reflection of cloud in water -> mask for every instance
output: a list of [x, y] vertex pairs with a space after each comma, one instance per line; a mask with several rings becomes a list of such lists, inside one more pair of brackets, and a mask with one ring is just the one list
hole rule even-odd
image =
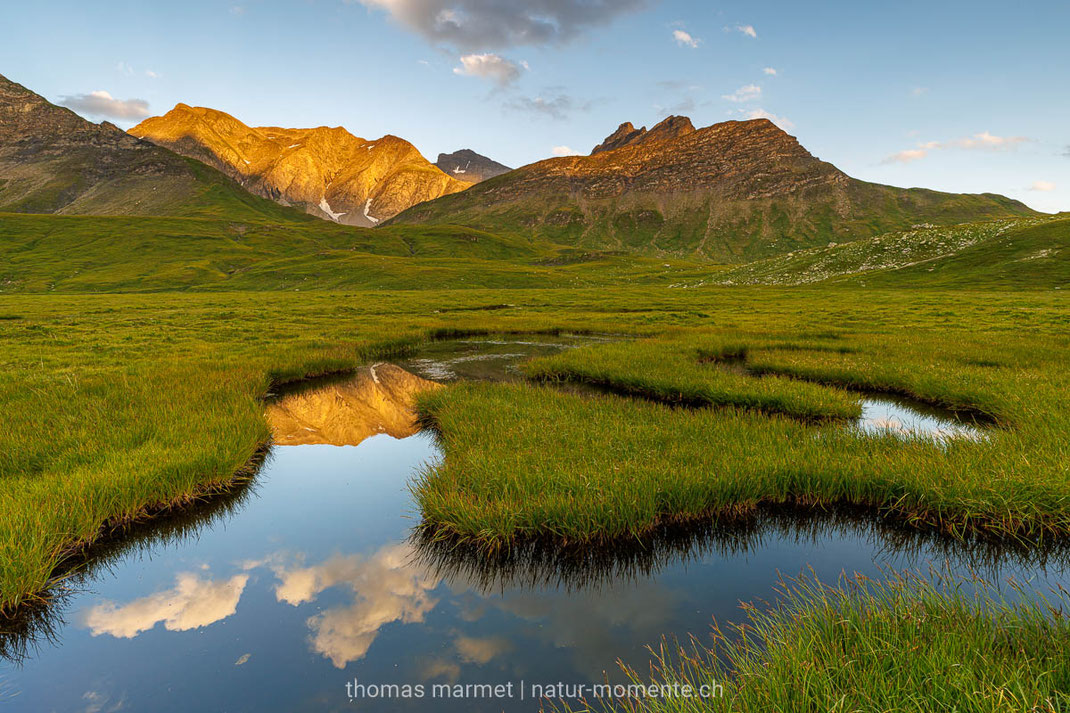
[[505, 637], [486, 637], [482, 638], [476, 637], [458, 636], [454, 642], [459, 658], [463, 661], [483, 665], [495, 658], [512, 650], [513, 646]]
[[[386, 546], [371, 556], [336, 555], [316, 565], [285, 564], [279, 555], [267, 559], [278, 580], [275, 590], [277, 600], [296, 606], [314, 601], [323, 591], [338, 586], [348, 587], [355, 595], [353, 605], [330, 608], [308, 619], [312, 649], [327, 658], [339, 669], [366, 656], [382, 627], [393, 622], [421, 623], [440, 601], [432, 595], [443, 580], [441, 573], [429, 573], [427, 563], [415, 557], [412, 542]], [[578, 666], [596, 677], [636, 638], [655, 644], [677, 603], [671, 592], [655, 582], [644, 581], [606, 590], [571, 592], [567, 597], [513, 587], [499, 594], [481, 593], [478, 582], [455, 576], [448, 582], [462, 621], [473, 622], [492, 608], [522, 622], [528, 634], [556, 649], [572, 649]], [[455, 662], [483, 666], [514, 649], [514, 643], [504, 636], [478, 637], [457, 634], [454, 638]], [[455, 663], [438, 660], [428, 663], [427, 678], [456, 679], [460, 671]]]
[[83, 622], [93, 636], [108, 634], [120, 638], [132, 638], [162, 622], [168, 631], [184, 631], [210, 625], [235, 613], [237, 605], [248, 580], [248, 575], [237, 575], [219, 582], [200, 578], [197, 574], [188, 572], [177, 575], [175, 587], [121, 605], [108, 601], [98, 604], [83, 612]]
[[89, 690], [83, 694], [82, 699], [86, 704], [84, 709], [84, 713], [116, 713], [124, 709], [126, 700], [124, 696], [113, 702], [109, 695], [93, 690]]
[[370, 558], [363, 558], [357, 555], [335, 556], [316, 566], [289, 569], [279, 565], [275, 570], [279, 583], [276, 588], [276, 597], [281, 601], [296, 605], [314, 600], [325, 589], [341, 585], [349, 587], [357, 597], [352, 606], [331, 608], [308, 619], [313, 650], [324, 655], [338, 668], [365, 656], [382, 626], [392, 622], [417, 623], [438, 603], [429, 593], [439, 584], [439, 578], [427, 576], [422, 570], [409, 566], [410, 546], [406, 544], [386, 546]]

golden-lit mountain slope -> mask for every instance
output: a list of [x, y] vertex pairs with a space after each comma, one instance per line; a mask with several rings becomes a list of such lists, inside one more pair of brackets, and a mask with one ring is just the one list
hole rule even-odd
[[450, 177], [425, 159], [411, 143], [390, 134], [372, 142], [352, 135], [343, 128], [290, 129], [275, 127], [250, 127], [224, 112], [179, 104], [164, 116], [149, 118], [130, 130], [131, 134], [209, 164], [231, 175], [250, 191], [288, 205], [299, 207], [314, 215], [353, 225], [371, 226], [421, 202], [463, 190], [471, 184]]

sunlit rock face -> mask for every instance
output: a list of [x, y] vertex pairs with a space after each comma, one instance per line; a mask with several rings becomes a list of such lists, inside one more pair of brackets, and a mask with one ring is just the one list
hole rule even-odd
[[441, 388], [440, 384], [419, 377], [391, 364], [378, 364], [361, 370], [349, 380], [288, 395], [270, 404], [266, 412], [278, 445], [357, 445], [371, 436], [384, 433], [396, 438], [404, 438], [419, 431], [414, 405], [416, 395], [430, 389]]
[[301, 208], [312, 215], [342, 223], [368, 227], [392, 217], [412, 205], [465, 189], [471, 184], [459, 176], [448, 175], [427, 160], [410, 142], [390, 134], [371, 141], [360, 138], [339, 127], [296, 129], [277, 127], [250, 127], [225, 112], [180, 104], [163, 116], [149, 118], [130, 130], [131, 134], [220, 169], [255, 194]]

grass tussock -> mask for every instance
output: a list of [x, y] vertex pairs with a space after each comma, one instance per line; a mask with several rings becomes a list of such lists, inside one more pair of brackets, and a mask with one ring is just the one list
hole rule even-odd
[[584, 711], [628, 710], [637, 713], [683, 713], [715, 711], [957, 711], [962, 713], [1051, 712], [1070, 709], [1070, 620], [1066, 618], [1067, 594], [1061, 591], [1047, 598], [1033, 594], [1009, 601], [982, 582], [958, 582], [898, 574], [877, 582], [859, 576], [829, 587], [811, 578], [786, 581], [779, 589], [775, 606], [744, 605], [746, 620], [723, 630], [715, 628], [713, 645], [683, 647], [662, 643], [649, 673], [624, 668], [633, 686], [658, 686], [667, 691], [709, 691], [709, 695], [634, 698], [615, 702], [593, 701]]

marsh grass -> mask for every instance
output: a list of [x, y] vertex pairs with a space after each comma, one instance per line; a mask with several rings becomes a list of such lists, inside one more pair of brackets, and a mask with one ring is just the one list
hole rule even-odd
[[627, 710], [636, 713], [688, 713], [702, 711], [956, 711], [964, 713], [994, 713], [1008, 711], [1056, 713], [1070, 709], [1070, 622], [1066, 615], [1070, 599], [1063, 590], [1045, 595], [1019, 591], [1007, 597], [981, 580], [965, 581], [906, 573], [875, 580], [857, 576], [828, 587], [811, 576], [782, 582], [773, 605], [744, 604], [745, 621], [713, 630], [714, 644], [681, 646], [666, 641], [656, 651], [650, 672], [623, 667], [634, 685], [691, 686], [721, 693], [707, 698], [672, 697], [590, 702], [588, 707], [565, 709], [575, 711]]
[[[558, 330], [667, 335], [704, 345], [710, 336], [753, 346], [758, 339], [806, 344], [816, 341], [858, 349], [889, 335], [905, 344], [916, 341], [924, 354], [939, 353], [932, 344], [953, 343], [945, 358], [982, 374], [1019, 374], [1007, 387], [1022, 389], [1022, 410], [1012, 414], [1028, 423], [1030, 409], [1048, 417], [1027, 437], [1067, 463], [1064, 419], [1043, 400], [1033, 398], [1036, 384], [1057, 396], [1064, 384], [1050, 366], [1066, 354], [1070, 318], [1059, 293], [868, 292], [864, 305], [853, 291], [691, 290], [620, 286], [609, 289], [585, 290], [435, 290], [200, 294], [1, 295], [0, 313], [0, 333], [0, 610], [39, 598], [59, 562], [79, 544], [96, 539], [108, 524], [137, 520], [155, 508], [195, 496], [230, 480], [269, 438], [261, 398], [274, 384], [351, 369], [370, 359], [388, 358], [428, 339], [478, 333]], [[1042, 513], [1062, 507], [1050, 482], [1051, 461], [1033, 461], [1022, 427], [1016, 420], [1006, 432], [1019, 434], [1025, 445], [1000, 458], [1011, 501], [1030, 472], [1038, 473], [1034, 487], [1014, 507], [1040, 503]], [[550, 435], [559, 425], [574, 424], [577, 432], [598, 435], [599, 424], [579, 419], [559, 421], [552, 411], [503, 420], [479, 414], [487, 429], [469, 442], [473, 447], [490, 432], [507, 444], [514, 424], [520, 435], [537, 423]], [[601, 448], [573, 466], [596, 483], [617, 457], [611, 448]], [[990, 408], [996, 413], [1016, 397], [996, 394]], [[418, 270], [409, 274], [409, 285], [426, 287]], [[512, 454], [497, 470], [526, 462]], [[801, 427], [791, 419], [779, 419], [777, 428]], [[796, 482], [803, 493], [810, 479], [799, 474]], [[822, 367], [821, 363], [797, 362], [796, 369]], [[487, 502], [493, 504], [498, 494], [488, 490]]]
[[[587, 347], [532, 361], [525, 371], [536, 379], [587, 382], [661, 401], [716, 405], [721, 408], [680, 410], [626, 398], [590, 398], [531, 385], [503, 387], [471, 384], [424, 396], [421, 408], [436, 425], [447, 458], [424, 472], [413, 488], [427, 529], [495, 549], [521, 538], [600, 542], [640, 537], [663, 524], [752, 509], [763, 502], [868, 506], [917, 528], [938, 530], [960, 537], [972, 534], [1037, 541], [1070, 535], [1068, 380], [1059, 345], [1008, 341], [994, 360], [1008, 367], [970, 365], [965, 357], [994, 351], [964, 340], [949, 348], [935, 335], [902, 338], [850, 336], [780, 347], [776, 340], [689, 332], [662, 339]], [[954, 439], [941, 443], [929, 439], [866, 435], [833, 422], [822, 426], [808, 423], [814, 415], [830, 416], [858, 405], [854, 397], [837, 385], [903, 393], [923, 401], [989, 417], [998, 424], [982, 440]], [[736, 373], [707, 362], [745, 359], [747, 369]]]

